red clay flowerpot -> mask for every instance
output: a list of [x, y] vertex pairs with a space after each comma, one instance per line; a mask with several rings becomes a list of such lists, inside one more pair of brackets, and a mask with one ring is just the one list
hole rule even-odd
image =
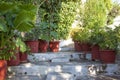
[[100, 57], [102, 62], [105, 63], [115, 63], [116, 55], [116, 54], [114, 50], [101, 50], [100, 53]]
[[39, 43], [39, 48], [40, 52], [47, 52], [48, 46], [48, 42], [44, 40], [41, 40], [40, 38]]
[[80, 42], [76, 41], [74, 41], [74, 47], [76, 52], [78, 52], [82, 51], [82, 46]]
[[82, 50], [86, 52], [90, 51], [90, 44], [86, 43], [82, 43]]
[[31, 49], [30, 52], [33, 53], [38, 53], [38, 51], [39, 41], [27, 41], [25, 42], [30, 49]]
[[19, 53], [20, 57], [20, 62], [27, 62], [27, 60], [28, 54], [24, 52], [24, 53], [21, 52]]
[[20, 64], [20, 60], [19, 53], [15, 53], [15, 58], [13, 57], [9, 60], [7, 61], [7, 65], [10, 66], [16, 66]]
[[58, 52], [59, 50], [59, 41], [50, 41], [49, 44], [50, 51], [54, 52]]
[[94, 45], [91, 47], [92, 59], [93, 60], [100, 60], [100, 56], [99, 47], [98, 45]]
[[6, 80], [7, 68], [7, 61], [5, 60], [0, 60], [0, 80]]

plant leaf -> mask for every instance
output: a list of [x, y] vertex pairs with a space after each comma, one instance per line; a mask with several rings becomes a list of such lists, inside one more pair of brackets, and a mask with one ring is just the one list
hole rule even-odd
[[6, 32], [7, 31], [6, 22], [2, 19], [0, 19], [0, 31], [2, 31]]
[[17, 38], [16, 42], [16, 46], [19, 47], [20, 47], [20, 51], [23, 52], [25, 52], [27, 49], [25, 43], [19, 38]]
[[25, 11], [21, 11], [17, 16], [14, 21], [14, 22], [16, 29], [18, 29], [20, 31], [28, 31], [32, 28], [34, 27], [35, 18], [35, 14], [31, 13], [33, 12]]

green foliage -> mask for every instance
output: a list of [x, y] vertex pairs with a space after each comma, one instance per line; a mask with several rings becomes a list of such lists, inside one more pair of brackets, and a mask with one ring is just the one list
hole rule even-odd
[[28, 41], [31, 40], [29, 41], [33, 40], [31, 41], [38, 40], [39, 39], [40, 31], [39, 33], [40, 29], [39, 31], [37, 25], [36, 27], [29, 31], [25, 33], [24, 40], [24, 41]]
[[85, 7], [80, 8], [81, 14], [81, 18], [80, 18], [82, 22], [83, 25], [81, 26], [86, 27], [90, 30], [91, 38], [90, 36], [90, 41], [94, 46], [94, 44], [98, 44], [100, 42], [101, 38], [100, 36], [102, 29], [103, 28], [105, 27], [107, 20], [107, 15], [110, 10], [111, 10], [112, 6], [112, 4], [111, 0], [87, 0], [84, 6]]
[[82, 29], [81, 27], [74, 27], [76, 28], [72, 28], [70, 32], [71, 37], [73, 41], [79, 41], [79, 31], [83, 30]]
[[88, 43], [90, 40], [91, 35], [89, 29], [88, 28], [78, 27], [74, 27], [76, 28], [72, 28], [71, 33], [71, 37], [74, 41], [78, 41], [82, 43]]
[[80, 32], [79, 30], [78, 37], [79, 35], [78, 40], [78, 41], [82, 43], [89, 43], [90, 41], [90, 36], [91, 36], [90, 32], [88, 28], [83, 28]]
[[49, 37], [49, 28], [48, 23], [44, 22], [42, 22], [41, 21], [40, 26], [37, 27], [37, 31], [39, 32], [39, 39], [45, 40], [49, 41], [50, 40]]
[[112, 5], [112, 0], [104, 0], [105, 8], [106, 6], [108, 13], [111, 9], [113, 4]]
[[99, 44], [101, 40], [101, 34], [103, 31], [102, 27], [101, 29], [98, 29], [93, 32], [92, 33], [90, 39], [90, 43], [93, 45]]
[[120, 4], [118, 3], [113, 3], [113, 7], [112, 8], [108, 14], [107, 19], [107, 23], [108, 25], [113, 23], [113, 19], [119, 15], [120, 15]]
[[[16, 48], [20, 47], [20, 49], [23, 53], [25, 51], [25, 47], [24, 47], [25, 45], [19, 37], [18, 39], [19, 32], [28, 31], [34, 27], [35, 17], [36, 12], [35, 9], [36, 11], [36, 6], [34, 6], [31, 4], [32, 5], [28, 4], [29, 5], [25, 4], [23, 4], [16, 2], [18, 3], [14, 2], [4, 2], [4, 1], [0, 3], [0, 59], [5, 59], [7, 60], [11, 58], [16, 52]], [[28, 6], [29, 9], [24, 8], [24, 6]]]
[[[35, 26], [33, 25], [35, 21], [35, 17], [36, 11], [35, 13], [36, 7], [32, 5], [28, 5], [27, 6], [29, 6], [31, 9], [32, 10], [28, 9], [24, 9], [23, 7], [26, 6], [26, 3], [25, 5], [24, 4], [14, 3], [8, 3], [2, 2], [4, 3], [0, 3], [0, 10], [1, 14], [0, 12], [1, 15], [0, 16], [4, 18], [1, 19], [6, 22], [8, 22], [3, 24], [2, 22], [2, 25], [7, 25], [7, 28], [12, 28], [16, 29], [20, 31], [24, 31], [29, 30]], [[21, 6], [23, 6], [22, 8]], [[30, 7], [32, 6], [32, 8]]]
[[83, 17], [83, 26], [85, 27], [89, 27], [93, 29], [99, 28], [100, 27], [104, 27], [106, 23], [107, 17], [107, 11], [106, 2], [105, 4], [104, 0], [87, 0], [86, 4], [85, 2]]
[[116, 50], [118, 46], [118, 40], [119, 38], [117, 36], [118, 33], [114, 30], [111, 29], [111, 28], [107, 28], [101, 32], [100, 37], [101, 40], [100, 41], [98, 44], [101, 48], [102, 49], [109, 49]]
[[77, 11], [76, 11], [78, 6], [80, 6], [76, 3], [78, 2], [70, 1], [68, 2], [63, 2], [62, 1], [61, 6], [59, 14], [59, 17], [60, 19], [58, 23], [60, 35], [61, 39], [65, 39], [69, 37], [69, 33], [73, 22], [74, 22], [76, 15]]
[[[44, 2], [45, 3], [41, 5], [39, 10], [39, 14], [41, 19], [41, 29], [43, 28], [43, 30], [46, 30], [48, 32], [47, 35], [44, 36], [48, 36], [49, 40], [53, 40], [66, 39], [68, 37], [70, 30], [71, 25], [73, 22], [75, 18], [76, 12], [77, 2], [74, 2], [77, 0], [63, 0], [65, 1], [61, 0], [48, 0]], [[44, 25], [46, 26], [44, 29], [43, 27]], [[42, 34], [44, 35], [44, 31]]]
[[23, 41], [22, 42], [21, 38], [17, 38], [16, 41], [16, 47], [20, 47], [20, 51], [23, 52], [27, 51], [27, 47]]

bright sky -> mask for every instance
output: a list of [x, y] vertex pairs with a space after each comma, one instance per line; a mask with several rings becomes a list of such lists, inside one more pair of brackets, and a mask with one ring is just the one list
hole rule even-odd
[[112, 0], [113, 2], [116, 1], [116, 2], [120, 3], [120, 0]]

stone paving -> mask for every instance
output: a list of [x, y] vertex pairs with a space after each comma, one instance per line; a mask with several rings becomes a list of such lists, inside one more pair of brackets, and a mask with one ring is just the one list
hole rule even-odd
[[[87, 75], [89, 76], [82, 76], [76, 79], [77, 80], [120, 80], [120, 75], [101, 75], [93, 76]], [[9, 80], [46, 80], [45, 76], [43, 79], [41, 76], [35, 76], [31, 75], [27, 76], [26, 75], [22, 76], [21, 75], [17, 75], [15, 76], [11, 76], [11, 78], [6, 79]]]
[[[81, 54], [83, 53], [76, 53], [76, 54], [72, 51], [68, 52], [61, 54], [61, 52], [56, 53], [58, 54], [47, 53], [39, 54], [39, 53], [33, 56], [29, 56], [28, 58], [29, 62], [28, 63], [24, 63], [17, 66], [12, 66], [8, 68], [8, 71], [7, 80], [120, 80], [120, 55], [118, 56], [115, 64], [102, 64], [101, 62], [97, 61], [91, 61], [90, 59], [91, 55], [87, 55], [86, 58], [88, 59], [84, 59], [84, 55]], [[67, 51], [69, 51], [70, 50], [68, 48]], [[70, 48], [71, 50], [71, 47]]]
[[[30, 70], [34, 72], [30, 73], [26, 72], [22, 72], [25, 74], [19, 73], [18, 74], [16, 73], [8, 72], [8, 79], [6, 80], [120, 80], [120, 74], [118, 69], [116, 70], [117, 67], [115, 65], [119, 65], [118, 64], [110, 64], [107, 66], [111, 66], [106, 69], [107, 70], [108, 68], [109, 74], [107, 73], [106, 75], [106, 71], [100, 72], [102, 73], [98, 72], [101, 74], [88, 74], [85, 72], [86, 70], [85, 71], [86, 68], [83, 69], [82, 73], [84, 72], [84, 74], [82, 75], [77, 76], [77, 79], [76, 77], [75, 79], [76, 75], [71, 75], [74, 76], [74, 79], [69, 79], [69, 77], [65, 78], [62, 78], [58, 79], [59, 75], [58, 76], [56, 79], [52, 79], [50, 76], [52, 74], [48, 75], [43, 75], [45, 74], [41, 75], [43, 74], [37, 75], [36, 75], [31, 74], [35, 72], [35, 70]], [[46, 67], [44, 70], [40, 72], [44, 72], [49, 67], [50, 71], [51, 70], [52, 70], [56, 69], [52, 66], [62, 66], [64, 68], [64, 72], [66, 72], [61, 75], [63, 75], [67, 73], [74, 73], [74, 69], [73, 71], [75, 65], [88, 65], [92, 64], [99, 65], [99, 64], [101, 65], [99, 61], [97, 62], [95, 62], [87, 60], [82, 60], [80, 61], [70, 62], [68, 63], [62, 62], [56, 63], [58, 62], [51, 62], [53, 63], [49, 62], [41, 62], [27, 63], [21, 64], [21, 66], [26, 65], [28, 66], [28, 64], [34, 66], [32, 67], [36, 67], [34, 65]], [[20, 64], [19, 66], [19, 67], [21, 71], [25, 68], [20, 68]], [[54, 78], [56, 77], [56, 74], [55, 74], [51, 76], [55, 77]], [[17, 66], [13, 66], [15, 70], [15, 68]], [[47, 67], [45, 66], [49, 66], [48, 67]], [[39, 70], [40, 68], [38, 67]], [[37, 68], [35, 68], [36, 69], [37, 71]], [[43, 69], [42, 67], [41, 70]], [[75, 68], [77, 68], [76, 66]], [[113, 71], [114, 69], [115, 71]], [[59, 73], [59, 70], [58, 71]], [[112, 72], [114, 73], [111, 73]], [[119, 66], [118, 67], [119, 68]]]

